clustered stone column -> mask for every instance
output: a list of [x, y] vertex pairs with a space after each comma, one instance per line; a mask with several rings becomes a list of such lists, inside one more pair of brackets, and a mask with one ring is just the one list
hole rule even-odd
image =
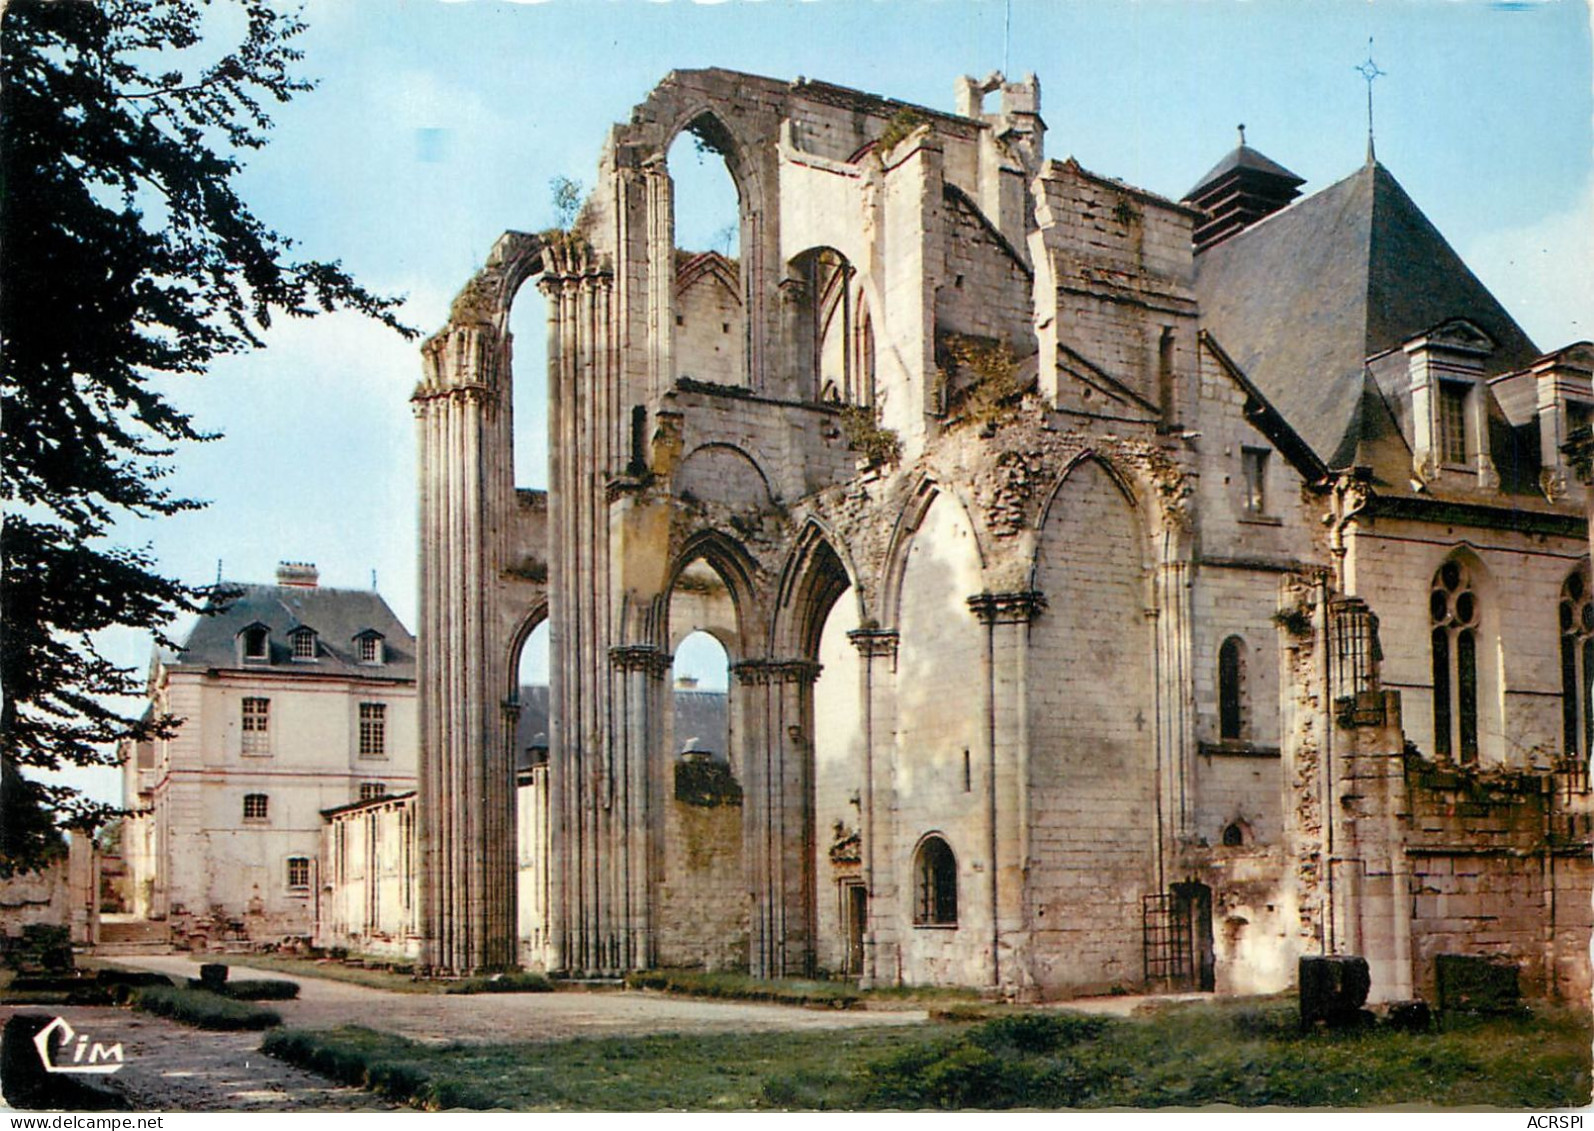
[[420, 436], [421, 606], [419, 657], [421, 752], [420, 817], [423, 965], [439, 974], [462, 974], [511, 968], [516, 962], [516, 929], [513, 767], [502, 709], [503, 674], [488, 641], [495, 599], [495, 567], [501, 556], [496, 521], [510, 489], [507, 470], [494, 464], [508, 431], [507, 387], [508, 344], [491, 323], [454, 323], [427, 343], [424, 353], [425, 375], [413, 398]]
[[627, 788], [637, 770], [626, 762], [617, 764], [610, 714], [611, 644], [607, 479], [623, 462], [617, 424], [621, 418], [618, 350], [612, 318], [612, 279], [577, 238], [548, 247], [539, 284], [548, 301], [550, 457], [549, 529], [551, 845], [549, 966], [579, 972], [612, 972], [640, 962], [632, 917], [639, 875], [647, 868], [642, 844], [629, 827], [639, 819]]
[[805, 720], [812, 718], [812, 696], [821, 665], [807, 660], [750, 659], [732, 667], [747, 724], [744, 811], [747, 874], [752, 896], [749, 937], [749, 972], [756, 977], [796, 976], [811, 973], [814, 965], [814, 878], [812, 736], [806, 732]]
[[899, 905], [901, 886], [891, 855], [876, 851], [883, 836], [889, 844], [898, 842], [893, 817], [896, 811], [894, 740], [896, 728], [896, 663], [901, 635], [894, 630], [869, 628], [850, 631], [847, 636], [860, 655], [860, 699], [863, 708], [864, 782], [862, 805], [862, 869], [869, 902], [860, 985], [894, 984], [897, 952], [900, 946], [894, 924], [897, 916], [881, 913]]
[[1008, 955], [1025, 953], [1028, 927], [1027, 876], [1030, 853], [1029, 839], [1028, 678], [1029, 626], [1046, 608], [1046, 599], [1040, 592], [1025, 590], [999, 593], [982, 593], [969, 598], [967, 604], [986, 629], [982, 694], [986, 731], [987, 789], [988, 874], [991, 921], [989, 972], [991, 985], [1025, 991], [1032, 981], [1027, 970], [1010, 968]]
[[668, 701], [666, 683], [673, 658], [661, 649], [646, 644], [612, 647], [609, 657], [613, 671], [613, 741], [623, 767], [624, 782], [619, 802], [623, 810], [617, 823], [624, 847], [618, 884], [622, 899], [625, 926], [620, 964], [629, 969], [645, 968], [657, 964], [655, 886], [651, 881], [664, 854], [664, 823], [656, 818], [669, 792], [667, 760], [652, 755], [663, 744], [665, 705]]

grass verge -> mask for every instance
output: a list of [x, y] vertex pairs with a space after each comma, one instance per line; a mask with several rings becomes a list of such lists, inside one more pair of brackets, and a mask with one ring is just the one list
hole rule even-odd
[[850, 984], [811, 980], [762, 980], [738, 973], [664, 969], [630, 973], [625, 978], [626, 988], [654, 990], [696, 997], [782, 1003], [797, 1005], [819, 1005], [843, 1009], [857, 1007], [864, 1002], [864, 994]]
[[276, 1011], [198, 989], [151, 986], [137, 990], [132, 999], [134, 1009], [166, 1017], [181, 1023], [212, 1030], [260, 1030], [282, 1025], [282, 1018]]
[[1242, 1106], [1435, 1107], [1493, 1106], [1538, 1109], [1586, 1106], [1590, 1099], [1590, 1022], [1580, 1014], [1555, 1010], [1515, 1019], [1453, 1019], [1433, 1034], [1409, 1034], [1382, 1028], [1353, 1033], [1300, 1035], [1292, 999], [1186, 1004], [1123, 1020], [1053, 1010], [1017, 1012], [991, 1020], [800, 1033], [725, 1034], [576, 1040], [541, 1044], [429, 1046], [359, 1028], [309, 1033], [280, 1030], [266, 1036], [266, 1052], [418, 1106], [562, 1110], [965, 1109]]

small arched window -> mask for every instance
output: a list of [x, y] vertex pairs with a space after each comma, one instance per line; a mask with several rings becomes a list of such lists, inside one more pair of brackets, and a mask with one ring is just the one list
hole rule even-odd
[[1563, 694], [1564, 753], [1571, 758], [1587, 758], [1594, 747], [1594, 712], [1591, 708], [1590, 678], [1594, 676], [1594, 593], [1590, 592], [1589, 578], [1585, 569], [1580, 568], [1569, 576], [1563, 584], [1559, 609], [1560, 648]]
[[1238, 636], [1230, 636], [1220, 647], [1218, 669], [1219, 728], [1220, 739], [1226, 741], [1239, 741], [1242, 737], [1245, 695], [1244, 682], [1244, 643]]
[[1437, 757], [1457, 757], [1463, 764], [1477, 761], [1478, 751], [1477, 643], [1481, 609], [1468, 569], [1461, 561], [1454, 559], [1445, 562], [1435, 575], [1430, 594], [1434, 719], [1434, 746]]
[[1239, 847], [1244, 846], [1246, 840], [1244, 827], [1236, 820], [1225, 826], [1221, 835], [1221, 842], [1224, 847]]
[[944, 839], [933, 835], [925, 838], [917, 850], [914, 869], [915, 885], [914, 924], [922, 926], [955, 926], [957, 922], [957, 866], [954, 854]]

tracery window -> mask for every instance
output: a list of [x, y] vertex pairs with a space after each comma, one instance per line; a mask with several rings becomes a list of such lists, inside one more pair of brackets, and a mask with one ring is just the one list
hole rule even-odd
[[957, 922], [957, 867], [954, 854], [944, 839], [931, 835], [924, 840], [916, 853], [914, 870], [915, 884], [914, 923], [923, 926], [955, 926]]
[[1454, 558], [1444, 563], [1434, 577], [1430, 598], [1434, 718], [1434, 746], [1436, 755], [1469, 763], [1478, 760], [1478, 702], [1477, 653], [1480, 607], [1467, 566]]
[[1559, 612], [1564, 738], [1564, 754], [1586, 760], [1594, 746], [1594, 712], [1591, 708], [1590, 678], [1594, 676], [1594, 594], [1591, 594], [1588, 573], [1582, 567], [1569, 576], [1563, 584]]

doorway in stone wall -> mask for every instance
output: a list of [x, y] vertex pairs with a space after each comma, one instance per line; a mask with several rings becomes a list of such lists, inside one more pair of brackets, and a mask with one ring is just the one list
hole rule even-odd
[[1169, 892], [1143, 896], [1143, 944], [1145, 979], [1149, 990], [1167, 992], [1211, 992], [1216, 988], [1210, 888], [1199, 882], [1173, 884]]
[[844, 881], [841, 885], [842, 918], [844, 937], [844, 961], [842, 974], [854, 978], [861, 976], [864, 968], [864, 940], [867, 922], [868, 904], [867, 889], [861, 881]]

